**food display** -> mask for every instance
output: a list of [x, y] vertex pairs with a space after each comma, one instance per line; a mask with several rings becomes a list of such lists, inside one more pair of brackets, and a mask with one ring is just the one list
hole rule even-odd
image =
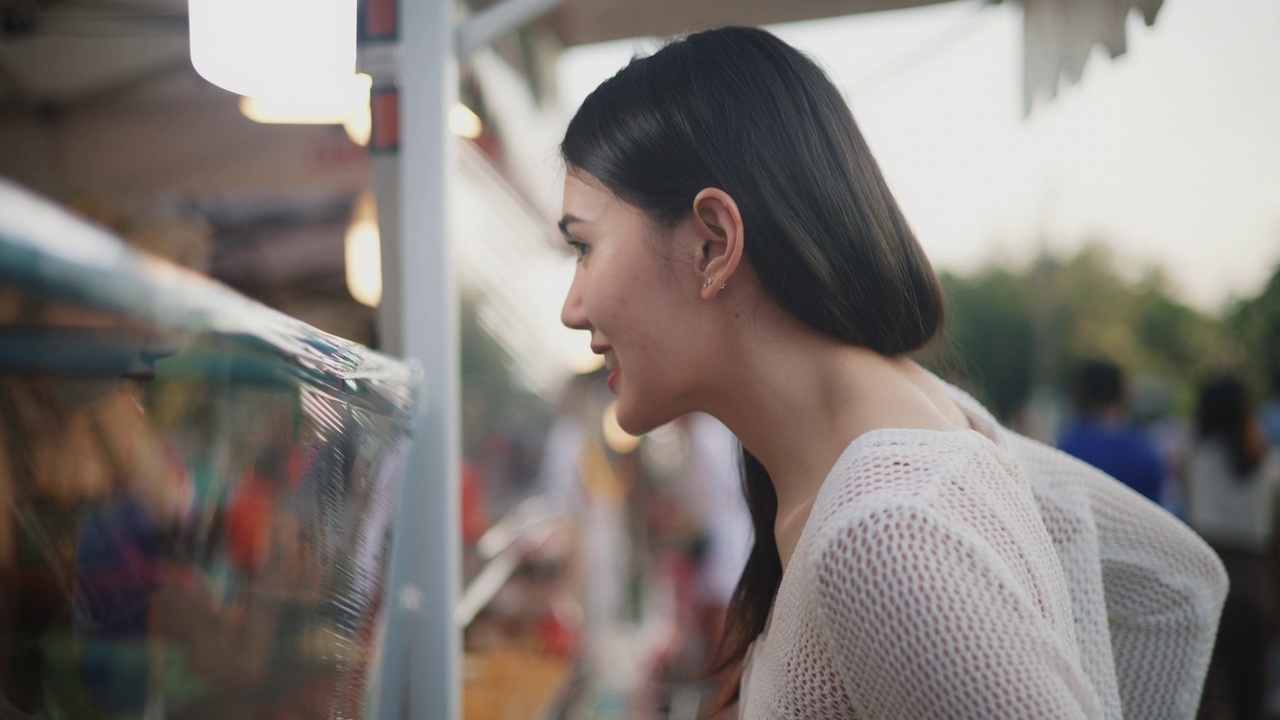
[[13, 186], [0, 184], [0, 439], [0, 718], [344, 718], [366, 716], [374, 695], [387, 560], [420, 378], [417, 367], [320, 332], [195, 274], [129, 248], [118, 239]]

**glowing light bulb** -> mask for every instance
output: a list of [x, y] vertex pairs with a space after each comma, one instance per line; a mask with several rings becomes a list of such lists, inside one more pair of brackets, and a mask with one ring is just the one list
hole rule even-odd
[[380, 304], [382, 292], [380, 245], [380, 235], [376, 212], [376, 203], [373, 193], [367, 189], [357, 199], [344, 240], [345, 274], [347, 287], [352, 297], [362, 304], [375, 308]]
[[451, 109], [448, 117], [450, 130], [455, 135], [469, 139], [476, 139], [483, 133], [483, 123], [477, 114], [465, 105], [457, 102]]

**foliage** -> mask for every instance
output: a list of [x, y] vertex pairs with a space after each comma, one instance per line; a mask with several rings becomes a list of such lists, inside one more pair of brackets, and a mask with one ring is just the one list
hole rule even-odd
[[[1240, 344], [1229, 331], [1226, 323], [1179, 302], [1161, 270], [1150, 267], [1138, 281], [1127, 279], [1115, 269], [1114, 258], [1105, 244], [1095, 241], [1067, 259], [1044, 253], [1023, 269], [992, 264], [971, 275], [942, 274], [942, 281], [949, 300], [949, 318], [940, 349], [923, 355], [924, 363], [972, 388], [1002, 417], [1008, 418], [1038, 390], [1061, 394], [1075, 365], [1085, 358], [1105, 358], [1117, 363], [1133, 376], [1159, 378], [1177, 397], [1190, 398], [1190, 388], [1204, 374], [1242, 353], [1229, 351]], [[1268, 336], [1273, 348], [1280, 337], [1280, 284], [1274, 278], [1265, 295], [1239, 307], [1236, 323], [1251, 334], [1244, 357], [1254, 359]]]
[[999, 414], [1006, 415], [1023, 402], [1030, 392], [1033, 342], [1033, 323], [1028, 309], [1031, 302], [1030, 286], [1025, 277], [1002, 267], [990, 267], [971, 277], [942, 273], [941, 280], [948, 303], [947, 323], [939, 347], [920, 359], [943, 376], [972, 390]]
[[1228, 316], [1227, 324], [1243, 351], [1246, 375], [1261, 395], [1280, 394], [1280, 264], [1275, 269], [1269, 281], [1257, 297], [1238, 302]]

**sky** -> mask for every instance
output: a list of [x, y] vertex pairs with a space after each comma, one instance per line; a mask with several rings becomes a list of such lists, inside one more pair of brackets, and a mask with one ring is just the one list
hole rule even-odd
[[[1152, 28], [1132, 14], [1128, 26], [1128, 53], [1113, 60], [1096, 47], [1079, 85], [1068, 87], [1024, 117], [1021, 98], [1022, 16], [1020, 6], [964, 0], [935, 6], [773, 26], [772, 31], [818, 60], [841, 89], [887, 180], [937, 268], [968, 273], [992, 261], [1023, 264], [1043, 246], [1058, 254], [1070, 253], [1091, 239], [1105, 239], [1115, 252], [1118, 270], [1135, 277], [1153, 263], [1163, 268], [1177, 297], [1201, 310], [1215, 312], [1257, 292], [1280, 261], [1280, 41], [1280, 0], [1166, 0]], [[638, 53], [657, 47], [652, 38], [575, 47], [562, 54], [558, 74], [563, 109], [571, 114], [588, 92]]]

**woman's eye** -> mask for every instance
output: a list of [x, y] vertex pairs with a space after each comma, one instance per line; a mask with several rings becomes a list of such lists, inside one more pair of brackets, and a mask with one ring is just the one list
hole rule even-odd
[[569, 244], [573, 249], [577, 255], [579, 259], [582, 259], [586, 254], [589, 248], [586, 244], [578, 241], [570, 241]]

